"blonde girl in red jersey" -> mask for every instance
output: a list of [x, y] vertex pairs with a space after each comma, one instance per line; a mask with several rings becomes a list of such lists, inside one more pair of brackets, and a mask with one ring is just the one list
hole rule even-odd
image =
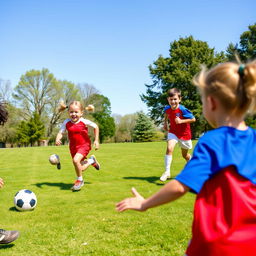
[[[67, 106], [61, 104], [59, 111], [64, 111], [67, 107], [70, 118], [69, 118], [64, 121], [58, 134], [57, 133], [55, 144], [58, 146], [62, 144], [61, 140], [64, 134], [67, 130], [69, 141], [69, 147], [76, 173], [77, 178], [74, 184], [71, 189], [74, 191], [79, 191], [84, 184], [82, 173], [84, 171], [91, 165], [96, 169], [99, 170], [100, 166], [96, 159], [97, 158], [93, 155], [87, 160], [85, 160], [91, 149], [91, 141], [88, 134], [88, 127], [93, 128], [94, 132], [94, 140], [93, 145], [95, 148], [95, 150], [99, 149], [99, 129], [96, 123], [82, 117], [84, 109], [83, 105], [78, 101], [73, 101]], [[89, 105], [86, 110], [90, 111], [94, 109], [93, 105]]]

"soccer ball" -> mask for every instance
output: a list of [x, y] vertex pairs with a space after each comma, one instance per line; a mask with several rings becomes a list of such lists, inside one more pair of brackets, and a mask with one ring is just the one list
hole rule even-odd
[[25, 189], [18, 191], [14, 197], [14, 204], [17, 210], [22, 211], [26, 211], [33, 210], [36, 206], [37, 202], [37, 198], [34, 192], [31, 191], [26, 189]]
[[60, 163], [60, 159], [58, 155], [56, 154], [54, 154], [49, 157], [49, 161], [52, 165], [56, 165]]

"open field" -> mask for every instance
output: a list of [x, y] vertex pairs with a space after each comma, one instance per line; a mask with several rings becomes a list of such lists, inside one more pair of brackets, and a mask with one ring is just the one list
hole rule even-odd
[[[71, 192], [70, 188], [75, 178], [75, 174], [67, 146], [55, 147], [44, 147], [0, 149], [0, 175], [5, 181], [5, 186], [0, 192], [0, 204], [1, 228], [11, 230], [18, 229], [21, 233], [21, 237], [12, 244], [6, 245], [0, 245], [0, 255], [9, 256], [77, 256], [86, 255], [115, 256], [183, 255], [190, 237], [194, 197], [190, 192], [179, 200], [170, 204], [149, 210], [143, 213], [131, 211], [121, 213], [115, 212], [115, 203], [131, 195], [130, 190], [133, 186], [146, 197], [157, 191], [164, 184], [158, 180], [163, 170], [163, 162], [166, 142], [153, 142], [151, 143], [102, 144], [99, 151], [94, 152], [102, 168], [97, 172], [92, 166], [84, 173], [85, 185], [80, 192]], [[36, 209], [30, 212], [19, 212], [14, 209], [13, 198], [17, 191], [24, 188], [32, 190], [37, 195], [38, 201]], [[180, 154], [180, 149], [176, 146], [172, 168], [172, 175], [175, 177], [185, 163]], [[48, 162], [48, 156], [56, 152], [61, 157], [62, 169], [58, 170]]]

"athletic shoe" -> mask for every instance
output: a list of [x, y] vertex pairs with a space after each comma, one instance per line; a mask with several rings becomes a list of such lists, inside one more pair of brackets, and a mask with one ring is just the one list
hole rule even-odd
[[170, 178], [170, 174], [169, 174], [165, 172], [164, 172], [160, 178], [160, 180], [164, 182], [165, 181], [169, 178]]
[[74, 191], [79, 191], [80, 190], [83, 185], [84, 187], [84, 181], [76, 180], [74, 184], [71, 189]]
[[18, 238], [19, 236], [19, 231], [9, 231], [2, 229], [0, 229], [0, 244], [7, 244], [12, 242]]
[[95, 162], [91, 165], [97, 170], [100, 170], [100, 165], [98, 161], [97, 163], [96, 157], [93, 155], [91, 155], [90, 159], [91, 159]]
[[61, 164], [60, 161], [57, 165], [57, 169], [61, 169]]

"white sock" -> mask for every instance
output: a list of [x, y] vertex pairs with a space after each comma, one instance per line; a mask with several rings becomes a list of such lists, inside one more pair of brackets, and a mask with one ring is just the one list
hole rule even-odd
[[170, 168], [172, 161], [172, 155], [165, 155], [165, 171], [169, 176], [170, 174]]
[[78, 179], [76, 180], [83, 181], [83, 176], [80, 176], [76, 178]]
[[89, 158], [87, 161], [90, 165], [94, 163], [95, 161], [93, 159]]

